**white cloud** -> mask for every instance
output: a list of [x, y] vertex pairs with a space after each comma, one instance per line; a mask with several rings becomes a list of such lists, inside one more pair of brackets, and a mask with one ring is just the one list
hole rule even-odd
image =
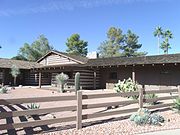
[[125, 4], [139, 2], [155, 2], [159, 0], [51, 0], [47, 1], [47, 0], [45, 1], [41, 1], [43, 2], [39, 5], [27, 7], [18, 7], [18, 9], [12, 9], [14, 8], [9, 9], [5, 9], [1, 10], [0, 8], [0, 16], [9, 16], [23, 14], [28, 14], [43, 13], [55, 11], [70, 10], [74, 10], [77, 8], [90, 8], [104, 6], [110, 5]]

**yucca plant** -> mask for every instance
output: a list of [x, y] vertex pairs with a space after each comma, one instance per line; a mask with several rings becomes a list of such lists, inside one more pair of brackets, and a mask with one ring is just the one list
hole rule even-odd
[[173, 110], [178, 113], [180, 113], [180, 98], [179, 97], [177, 98], [173, 101], [174, 105], [173, 106]]
[[14, 64], [11, 68], [11, 74], [14, 78], [14, 87], [16, 85], [16, 81], [17, 77], [20, 73], [20, 72], [19, 68], [15, 65]]
[[27, 105], [27, 108], [31, 110], [34, 109], [39, 109], [40, 107], [40, 105], [35, 103], [31, 103], [30, 105]]
[[56, 75], [56, 80], [59, 86], [60, 86], [59, 91], [60, 92], [62, 92], [63, 94], [64, 90], [64, 86], [67, 82], [68, 78], [69, 79], [68, 75], [67, 75], [63, 73]]

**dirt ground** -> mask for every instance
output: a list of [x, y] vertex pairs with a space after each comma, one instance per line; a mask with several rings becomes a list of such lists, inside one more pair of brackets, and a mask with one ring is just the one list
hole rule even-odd
[[[76, 94], [73, 92], [69, 93], [59, 93], [55, 90], [48, 90], [45, 88], [41, 89], [35, 88], [17, 88], [14, 90], [9, 90], [7, 94], [0, 94], [0, 99], [6, 99], [21, 98], [36, 97], [57, 96], [72, 95]], [[12, 130], [6, 130], [0, 131], [0, 134], [31, 134], [42, 133], [42, 131], [57, 130], [62, 130], [72, 128], [76, 127], [75, 126], [75, 122], [71, 122], [63, 123], [59, 123], [50, 125], [46, 125], [33, 128], [28, 128]], [[40, 116], [37, 118], [32, 118], [34, 117], [28, 118], [27, 116], [8, 118], [4, 119], [0, 119], [0, 124], [13, 123], [21, 122], [26, 121], [32, 121], [40, 119], [51, 119], [54, 117], [58, 118], [65, 117], [74, 116], [76, 115], [76, 111], [71, 111], [61, 112], [48, 114], [46, 115]], [[83, 110], [83, 114], [88, 114], [102, 112], [112, 111], [138, 107], [138, 104], [130, 104], [132, 105], [121, 106], [117, 108], [111, 109], [107, 109], [107, 107], [98, 108], [96, 109], [91, 109]], [[48, 108], [59, 107], [76, 105], [76, 101], [60, 101], [58, 102], [49, 102], [38, 103], [36, 104], [40, 105], [41, 110], [43, 108]], [[103, 123], [107, 121], [104, 120], [112, 119], [111, 120], [117, 117], [125, 118], [127, 118], [123, 116], [127, 116], [130, 114], [126, 114], [122, 115], [113, 116], [106, 117], [102, 117], [97, 119], [83, 120], [84, 126], [88, 126], [99, 123]], [[90, 100], [83, 100], [83, 104], [85, 104], [102, 103], [111, 101], [112, 102], [128, 100], [132, 100], [130, 99], [119, 97], [113, 97], [111, 98], [92, 99]], [[0, 111], [10, 111], [23, 110], [23, 108], [27, 108], [27, 104], [22, 104], [21, 107], [16, 105], [8, 106], [0, 106]], [[114, 91], [104, 90], [91, 90], [93, 91], [87, 90], [89, 91], [83, 91], [84, 94], [107, 93], [111, 93]]]

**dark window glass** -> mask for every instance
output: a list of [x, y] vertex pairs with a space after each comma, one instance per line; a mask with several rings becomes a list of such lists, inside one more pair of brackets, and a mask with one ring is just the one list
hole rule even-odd
[[117, 78], [117, 72], [111, 72], [109, 78], [109, 79], [116, 80]]

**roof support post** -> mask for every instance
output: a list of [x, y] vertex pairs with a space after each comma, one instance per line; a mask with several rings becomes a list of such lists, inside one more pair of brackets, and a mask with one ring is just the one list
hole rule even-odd
[[2, 72], [2, 86], [4, 86], [5, 82], [5, 69], [3, 69]]
[[96, 89], [96, 71], [94, 69], [93, 76], [93, 88]]
[[43, 73], [39, 72], [39, 88], [41, 88], [41, 82], [42, 76], [41, 78], [42, 74]]
[[132, 81], [135, 82], [136, 81], [135, 77], [136, 79], [135, 68], [133, 66], [132, 73]]

